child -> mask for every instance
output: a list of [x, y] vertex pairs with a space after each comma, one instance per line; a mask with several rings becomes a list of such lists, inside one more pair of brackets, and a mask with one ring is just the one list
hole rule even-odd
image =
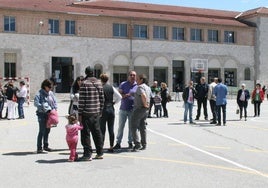
[[76, 151], [78, 140], [78, 131], [83, 129], [83, 125], [82, 127], [80, 123], [79, 123], [77, 119], [76, 114], [69, 114], [71, 115], [67, 116], [68, 120], [68, 125], [64, 126], [66, 127], [66, 140], [70, 150], [70, 156], [68, 161], [71, 162], [72, 162], [78, 159], [78, 155]]
[[158, 90], [154, 98], [155, 108], [155, 110], [157, 117], [161, 117], [162, 115], [162, 108], [161, 103], [162, 99], [160, 95], [160, 93]]

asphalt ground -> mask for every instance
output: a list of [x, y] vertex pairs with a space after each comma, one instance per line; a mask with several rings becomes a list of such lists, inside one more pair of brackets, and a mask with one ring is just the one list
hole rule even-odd
[[[183, 114], [184, 110], [182, 102], [173, 101], [167, 104], [170, 118], [153, 118], [147, 119], [148, 145], [146, 150], [138, 152], [132, 152], [127, 149], [127, 126], [126, 126], [122, 145], [123, 149], [112, 153], [107, 152], [109, 145], [108, 133], [106, 133], [104, 159], [87, 162], [68, 162], [69, 152], [65, 139], [65, 125], [67, 121], [65, 117], [68, 110], [69, 102], [58, 102], [60, 122], [56, 128], [52, 128], [49, 139], [50, 146], [55, 150], [41, 154], [36, 154], [36, 141], [38, 130], [38, 124], [33, 103], [25, 107], [25, 119], [15, 120], [0, 120], [0, 187], [47, 187], [98, 187], [102, 188], [111, 187], [121, 188], [130, 187], [166, 187], [213, 188], [217, 187], [226, 188], [235, 187], [239, 188], [268, 187], [268, 100], [264, 101], [261, 106], [261, 117], [253, 117], [253, 104], [248, 105], [248, 121], [239, 121], [239, 116], [235, 113], [237, 106], [234, 99], [229, 99], [227, 106], [227, 126], [215, 126], [204, 120], [204, 116], [201, 115], [200, 120], [193, 124], [183, 124]], [[119, 105], [116, 105], [115, 135], [117, 134]], [[79, 141], [78, 149], [79, 156], [82, 156], [82, 148]], [[196, 106], [194, 106], [194, 118], [196, 113]], [[210, 120], [211, 114], [208, 109]]]

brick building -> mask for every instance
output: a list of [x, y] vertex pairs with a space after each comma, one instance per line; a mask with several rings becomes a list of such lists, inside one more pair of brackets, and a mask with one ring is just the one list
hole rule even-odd
[[133, 68], [138, 73], [145, 73], [149, 78], [150, 84], [155, 80], [166, 82], [171, 90], [179, 83], [185, 83], [192, 78], [195, 82], [202, 73], [208, 80], [214, 76], [221, 77], [228, 86], [236, 88], [242, 82], [247, 84], [249, 88], [253, 87], [255, 82], [259, 81], [263, 84], [268, 84], [268, 79], [266, 62], [268, 58], [267, 48], [268, 8], [258, 8], [244, 12], [240, 12], [172, 6], [104, 0], [94, 1], [54, 0], [14, 0], [10, 1], [0, 0], [0, 77], [30, 77], [31, 95], [35, 94], [40, 87], [41, 81], [55, 73], [58, 81], [57, 93], [68, 93], [72, 82], [76, 77], [84, 74], [84, 68], [89, 65], [93, 66], [97, 77], [103, 72], [110, 74], [110, 82], [116, 86], [127, 77], [127, 72]]

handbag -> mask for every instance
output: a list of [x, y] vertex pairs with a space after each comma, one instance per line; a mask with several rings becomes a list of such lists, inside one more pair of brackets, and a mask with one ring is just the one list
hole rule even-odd
[[46, 124], [47, 128], [56, 127], [59, 122], [58, 114], [56, 110], [54, 109], [52, 110], [48, 113], [47, 123]]
[[13, 94], [12, 99], [13, 102], [17, 102], [17, 98], [15, 94]]
[[239, 107], [237, 107], [236, 112], [236, 114], [239, 114], [240, 110], [239, 111]]

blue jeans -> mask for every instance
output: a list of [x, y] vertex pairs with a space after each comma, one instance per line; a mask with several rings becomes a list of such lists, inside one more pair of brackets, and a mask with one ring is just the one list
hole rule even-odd
[[37, 150], [42, 150], [42, 141], [43, 139], [43, 144], [44, 148], [47, 148], [48, 146], [48, 136], [50, 132], [50, 128], [47, 128], [46, 126], [47, 118], [47, 114], [45, 113], [39, 113], [37, 114], [39, 125], [39, 131], [37, 139]]
[[226, 105], [217, 105], [217, 112], [218, 120], [218, 124], [221, 124], [221, 110], [222, 108], [223, 120], [223, 124], [226, 124]]
[[131, 111], [119, 110], [119, 124], [117, 136], [117, 144], [121, 144], [122, 139], [125, 125], [127, 118], [128, 120], [128, 143], [132, 143], [133, 139], [132, 138], [131, 129], [131, 125], [132, 109]]
[[18, 101], [18, 112], [19, 118], [24, 118], [24, 112], [23, 105], [25, 101], [25, 98], [19, 97], [17, 103]]
[[185, 108], [184, 113], [184, 122], [187, 122], [187, 116], [189, 110], [189, 120], [191, 124], [193, 121], [192, 117], [193, 103], [185, 102], [184, 103]]

